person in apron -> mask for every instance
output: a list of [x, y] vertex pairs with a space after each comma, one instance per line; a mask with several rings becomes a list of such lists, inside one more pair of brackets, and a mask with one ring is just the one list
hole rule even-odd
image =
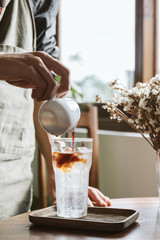
[[[39, 125], [38, 116], [38, 110], [43, 101], [49, 99], [52, 95], [57, 85], [50, 72], [51, 69], [57, 74], [61, 76], [61, 82], [57, 89], [58, 96], [65, 96], [70, 88], [69, 71], [66, 67], [57, 60], [53, 58], [45, 52], [36, 52], [36, 35], [35, 22], [29, 0], [0, 0], [0, 219], [4, 219], [30, 210], [32, 199], [32, 181], [33, 177], [32, 170], [32, 162], [34, 158], [35, 146], [35, 135], [42, 153], [45, 157], [50, 183], [49, 182], [51, 199], [54, 200], [54, 177], [52, 165], [51, 149], [49, 137]], [[89, 193], [92, 199], [96, 201], [99, 206], [110, 205], [109, 199], [96, 189], [89, 187]], [[36, 0], [35, 3], [39, 2]]]
[[[0, 219], [4, 219], [14, 215], [29, 211], [31, 206], [32, 194], [32, 170], [31, 166], [34, 158], [35, 146], [35, 128], [36, 130], [36, 136], [39, 141], [42, 152], [48, 160], [47, 165], [52, 176], [51, 153], [50, 144], [48, 136], [39, 125], [37, 114], [40, 104], [37, 101], [46, 100], [51, 97], [53, 91], [56, 85], [53, 78], [48, 69], [53, 70], [61, 75], [68, 70], [62, 64], [48, 55], [40, 52], [32, 52], [36, 50], [36, 38], [35, 25], [29, 2], [25, 0], [6, 0], [4, 1], [0, 0], [0, 6], [2, 9], [0, 17], [0, 57], [6, 53], [0, 66], [0, 124]], [[46, 83], [39, 84], [40, 79], [47, 82], [49, 78], [48, 87], [48, 92], [43, 93], [46, 88]], [[32, 77], [30, 81], [25, 81], [25, 75], [29, 74], [29, 70]], [[43, 64], [44, 68], [37, 66], [37, 74], [32, 68], [37, 64]], [[64, 81], [69, 83], [69, 77], [65, 73]], [[32, 90], [26, 88], [38, 88], [32, 94]], [[70, 88], [66, 85], [67, 90], [62, 90], [62, 94]], [[35, 104], [31, 96], [37, 100]], [[37, 82], [35, 80], [39, 71]], [[11, 75], [6, 77], [6, 72]], [[33, 122], [33, 115], [35, 117]], [[8, 81], [3, 81], [3, 79]]]

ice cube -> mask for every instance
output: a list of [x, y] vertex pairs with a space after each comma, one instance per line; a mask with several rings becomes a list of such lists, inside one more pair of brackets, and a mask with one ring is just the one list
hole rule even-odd
[[86, 147], [77, 147], [75, 150], [76, 152], [81, 153], [85, 153], [89, 152], [89, 149]]
[[63, 148], [64, 152], [68, 152], [66, 153], [71, 152], [72, 152], [72, 148], [68, 147], [64, 147], [66, 148]]
[[65, 143], [61, 141], [57, 141], [58, 151], [58, 152], [62, 152], [62, 153], [66, 151], [64, 150], [66, 145], [65, 144]]

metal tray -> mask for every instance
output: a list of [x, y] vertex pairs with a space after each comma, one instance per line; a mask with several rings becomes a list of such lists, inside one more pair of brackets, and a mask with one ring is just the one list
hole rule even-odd
[[52, 206], [50, 207], [34, 211], [29, 214], [29, 220], [34, 224], [39, 225], [50, 226], [56, 228], [65, 228], [78, 229], [93, 230], [97, 231], [114, 232], [121, 231], [129, 226], [133, 223], [135, 222], [139, 215], [139, 212], [136, 211], [132, 209], [123, 209], [107, 207], [106, 208], [100, 207], [88, 207], [88, 212], [87, 216], [82, 218], [76, 219], [68, 219], [62, 218], [57, 216], [56, 211], [56, 206]]

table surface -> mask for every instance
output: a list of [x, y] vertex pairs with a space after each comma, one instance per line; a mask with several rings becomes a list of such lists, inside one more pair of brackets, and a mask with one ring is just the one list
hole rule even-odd
[[133, 209], [139, 211], [139, 219], [126, 229], [120, 232], [114, 233], [109, 233], [83, 230], [61, 229], [52, 228], [50, 227], [36, 226], [29, 222], [29, 213], [22, 214], [8, 219], [0, 222], [0, 240], [52, 240], [75, 240], [82, 239], [88, 240], [111, 239], [119, 239], [140, 240], [138, 239], [144, 240], [148, 239], [149, 240], [160, 239], [160, 207], [158, 202], [158, 198], [127, 198], [123, 199], [112, 199], [112, 207], [116, 208], [120, 208]]

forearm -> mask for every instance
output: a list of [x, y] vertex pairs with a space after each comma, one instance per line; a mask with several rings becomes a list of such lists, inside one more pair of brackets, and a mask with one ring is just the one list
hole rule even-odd
[[[11, 54], [5, 53], [7, 54], [1, 53], [0, 56], [0, 78], [6, 81], [10, 84], [14, 86], [25, 88], [30, 88], [35, 90], [32, 93], [32, 98], [39, 102], [44, 101], [50, 99], [55, 91], [55, 88], [57, 88], [57, 94], [60, 96], [66, 95], [70, 88], [70, 73], [68, 69], [59, 61], [53, 58], [45, 52], [26, 52], [28, 53]], [[57, 75], [61, 76], [60, 84], [58, 86], [57, 82], [51, 74], [51, 70], [55, 72]]]

